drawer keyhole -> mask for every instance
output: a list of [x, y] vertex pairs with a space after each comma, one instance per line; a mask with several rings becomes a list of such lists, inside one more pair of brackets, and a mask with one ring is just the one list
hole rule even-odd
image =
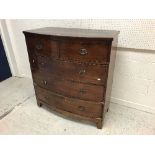
[[41, 50], [43, 47], [43, 45], [41, 44], [37, 44], [36, 47], [37, 50]]

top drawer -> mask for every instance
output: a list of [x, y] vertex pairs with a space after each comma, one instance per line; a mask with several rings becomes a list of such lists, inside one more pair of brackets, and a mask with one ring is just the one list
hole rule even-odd
[[67, 39], [69, 38], [61, 40], [60, 39], [59, 45], [60, 59], [65, 60], [77, 61], [81, 62], [98, 63], [105, 64], [109, 63], [110, 59], [111, 43], [113, 42], [110, 40], [103, 40], [85, 39]]
[[33, 34], [27, 34], [26, 37], [27, 47], [29, 55], [36, 54], [38, 53], [39, 54], [50, 57], [58, 57], [58, 42], [54, 40], [52, 40], [50, 36], [43, 35]]
[[50, 57], [54, 57], [58, 59], [83, 63], [96, 64], [108, 64], [110, 61], [110, 53], [111, 49], [112, 39], [82, 38], [74, 38], [54, 36], [41, 35], [37, 34], [32, 34], [28, 33], [30, 34], [26, 34], [26, 39], [28, 50], [29, 55], [38, 53], [42, 55]]

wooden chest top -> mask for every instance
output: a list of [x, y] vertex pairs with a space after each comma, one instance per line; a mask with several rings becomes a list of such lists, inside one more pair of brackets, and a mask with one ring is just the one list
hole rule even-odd
[[101, 38], [112, 39], [118, 36], [119, 32], [120, 31], [107, 30], [103, 30], [87, 29], [71, 28], [49, 27], [44, 27], [46, 28], [41, 28], [37, 29], [24, 31], [24, 33], [27, 32], [27, 33], [31, 33], [47, 35], [57, 36], [72, 37], [90, 38]]

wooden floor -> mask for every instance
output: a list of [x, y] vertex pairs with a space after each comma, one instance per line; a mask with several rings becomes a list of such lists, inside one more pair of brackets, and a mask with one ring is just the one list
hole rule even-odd
[[91, 134], [103, 135], [108, 134], [139, 134], [137, 135], [146, 134], [155, 134], [155, 115], [134, 109], [123, 106], [117, 104], [111, 103], [109, 111], [106, 115], [104, 125], [102, 130], [97, 129], [95, 125], [89, 123], [76, 121], [71, 119], [67, 119], [60, 116], [59, 114], [51, 112], [50, 110], [44, 107], [40, 108], [37, 106], [31, 79], [25, 78], [19, 78], [15, 77], [7, 80], [1, 83], [0, 84], [0, 116], [1, 116], [0, 121], [0, 134], [82, 134], [86, 135]]

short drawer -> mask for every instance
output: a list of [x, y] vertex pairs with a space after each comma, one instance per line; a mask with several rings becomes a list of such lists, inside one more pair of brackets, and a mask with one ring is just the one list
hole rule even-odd
[[62, 95], [65, 96], [73, 98], [76, 98], [84, 100], [100, 102], [104, 100], [105, 90], [106, 89], [102, 86], [93, 85], [80, 83], [78, 82], [74, 82], [66, 80], [59, 79], [52, 76], [50, 76], [46, 73], [42, 72], [44, 73], [37, 73], [33, 74], [33, 77], [35, 84], [43, 88], [47, 89], [51, 91]]
[[31, 56], [31, 54], [36, 54], [34, 55], [40, 54], [50, 57], [58, 57], [58, 42], [54, 40], [49, 36], [36, 34], [30, 34], [28, 35], [27, 33], [26, 38], [27, 46], [29, 55]]
[[105, 64], [109, 63], [110, 59], [111, 41], [100, 40], [100, 41], [93, 40], [87, 39], [68, 39], [64, 40], [61, 40], [59, 43], [59, 49], [60, 59], [66, 60], [70, 60], [83, 62], [96, 63], [107, 63]]
[[103, 104], [101, 103], [92, 102], [88, 101], [84, 101], [77, 99], [73, 99], [59, 95], [41, 88], [39, 87], [35, 87], [36, 94], [38, 102], [44, 102], [49, 105], [58, 109], [59, 109], [72, 113], [88, 117], [95, 118], [101, 117], [102, 115]]
[[38, 54], [37, 61], [39, 68], [37, 68], [41, 71], [47, 72], [53, 76], [67, 80], [78, 81], [78, 82], [89, 83], [100, 85], [105, 85], [107, 80], [108, 72], [108, 65], [90, 65], [74, 63], [69, 62], [65, 61], [55, 60], [50, 60], [48, 57], [40, 56]]

